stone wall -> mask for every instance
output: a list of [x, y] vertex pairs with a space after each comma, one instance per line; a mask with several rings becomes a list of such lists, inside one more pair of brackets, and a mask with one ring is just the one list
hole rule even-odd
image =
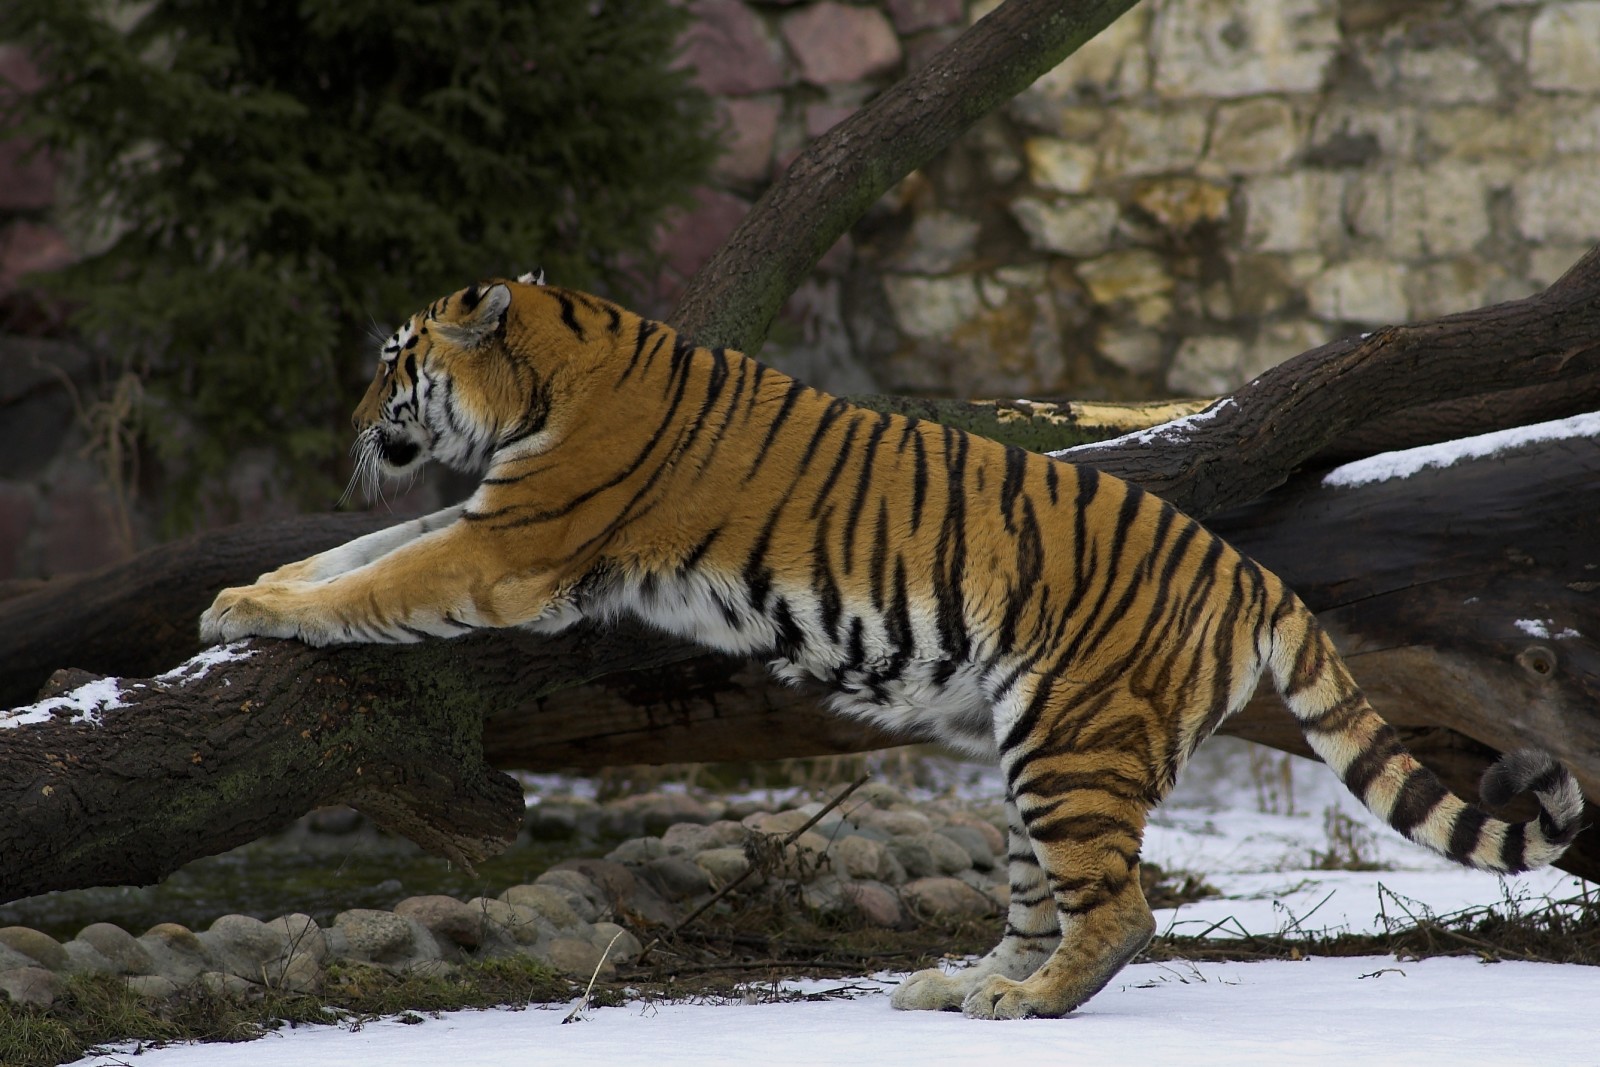
[[[1527, 294], [1548, 284], [1600, 237], [1600, 1], [1385, 0], [1147, 0], [883, 201], [790, 304], [790, 326], [765, 355], [826, 387], [967, 395], [1135, 396], [1218, 393], [1329, 337], [1377, 324], [1424, 318]], [[985, 4], [888, 2], [882, 10], [827, 3], [776, 6], [702, 0], [706, 39], [741, 44], [704, 50], [701, 82], [724, 97], [736, 144], [695, 222], [696, 240], [713, 247], [770, 169], [987, 8]]]
[[[1424, 318], [1526, 294], [1548, 284], [1600, 237], [1600, 0], [1145, 0], [1099, 38], [971, 132], [936, 162], [902, 182], [834, 249], [790, 301], [762, 356], [832, 391], [1127, 398], [1227, 391], [1270, 365], [1334, 336], [1387, 322]], [[693, 0], [684, 58], [720, 102], [729, 144], [712, 182], [661, 237], [664, 269], [650, 311], [667, 311], [678, 288], [731, 231], [767, 182], [814, 138], [934, 52], [991, 5], [960, 0], [885, 0], [880, 4]], [[116, 535], [117, 511], [77, 425], [52, 437], [35, 428], [52, 417], [80, 419], [55, 370], [25, 379], [21, 369], [65, 362], [85, 396], [96, 386], [92, 360], [57, 348], [47, 360], [0, 339], [0, 578], [57, 573], [117, 557], [154, 526], [139, 513]], [[0, 143], [0, 324], [25, 331], [38, 315], [15, 297], [21, 268], [60, 260], [64, 245], [49, 225], [51, 172]], [[245, 487], [242, 515], [273, 507], [267, 494]], [[22, 57], [0, 51], [0, 73], [16, 74]]]

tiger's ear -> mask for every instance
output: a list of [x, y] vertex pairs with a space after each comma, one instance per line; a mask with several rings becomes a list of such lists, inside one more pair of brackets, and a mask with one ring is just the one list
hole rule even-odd
[[456, 308], [459, 316], [451, 321], [436, 320], [434, 328], [447, 341], [462, 347], [472, 347], [498, 333], [503, 325], [504, 314], [511, 301], [511, 291], [505, 283], [497, 283], [487, 287], [473, 286], [462, 292]]
[[546, 284], [545, 277], [545, 272], [541, 267], [521, 275], [516, 279], [520, 283], [538, 286], [542, 286]]

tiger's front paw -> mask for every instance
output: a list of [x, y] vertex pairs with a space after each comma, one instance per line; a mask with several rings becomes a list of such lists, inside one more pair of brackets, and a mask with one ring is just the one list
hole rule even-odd
[[251, 636], [294, 638], [302, 636], [301, 623], [295, 612], [292, 593], [282, 584], [259, 584], [224, 589], [200, 618], [199, 628], [202, 641], [208, 643], [221, 643]]
[[325, 576], [320, 573], [317, 555], [312, 557], [283, 565], [271, 571], [265, 572], [256, 578], [256, 585], [290, 582], [307, 582], [320, 580]]
[[1059, 1017], [1072, 1011], [1082, 998], [1050, 982], [1046, 976], [1036, 975], [1020, 982], [1000, 975], [991, 975], [973, 989], [961, 1006], [964, 1014], [972, 1018], [1000, 1020]]

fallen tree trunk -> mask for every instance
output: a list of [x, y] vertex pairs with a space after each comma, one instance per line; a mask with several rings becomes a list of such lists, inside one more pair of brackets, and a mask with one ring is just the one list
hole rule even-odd
[[[291, 642], [250, 641], [250, 657], [144, 681], [91, 688], [7, 731], [0, 752], [0, 800], [14, 816], [0, 831], [0, 854], [21, 859], [0, 869], [0, 898], [77, 885], [154, 880], [184, 861], [240, 843], [316, 805], [341, 799], [447, 856], [472, 863], [514, 836], [521, 816], [514, 789], [487, 767], [592, 768], [623, 763], [772, 758], [857, 750], [903, 741], [818, 711], [813, 693], [775, 686], [757, 666], [629, 627], [544, 638], [509, 631], [417, 646], [314, 649]], [[1380, 706], [1458, 789], [1472, 796], [1476, 775], [1496, 750], [1537, 742], [1567, 758], [1592, 796], [1600, 789], [1600, 663], [1589, 635], [1600, 631], [1600, 528], [1591, 491], [1600, 476], [1600, 441], [1580, 436], [1349, 489], [1328, 489], [1312, 475], [1259, 503], [1214, 517], [1215, 528], [1284, 576], [1326, 620]], [[1288, 717], [1268, 700], [1253, 706], [1224, 729], [1293, 751], [1305, 750]], [[1584, 836], [1566, 859], [1567, 869], [1600, 879], [1600, 845]]]

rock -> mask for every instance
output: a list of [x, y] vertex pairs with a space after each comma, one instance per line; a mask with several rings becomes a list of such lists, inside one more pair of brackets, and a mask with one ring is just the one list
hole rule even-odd
[[1245, 248], [1252, 251], [1295, 252], [1339, 246], [1341, 219], [1337, 206], [1343, 201], [1343, 178], [1338, 174], [1315, 171], [1299, 171], [1286, 175], [1265, 175], [1247, 179], [1244, 186], [1246, 210]]
[[1200, 335], [1183, 338], [1166, 377], [1167, 388], [1178, 395], [1211, 396], [1229, 392], [1243, 382], [1240, 377], [1244, 353], [1244, 344], [1233, 337]]
[[1105, 156], [1102, 165], [1105, 174], [1123, 177], [1153, 174], [1190, 169], [1196, 166], [1205, 147], [1208, 119], [1206, 112], [1197, 108], [1170, 109], [1157, 111], [1128, 108], [1114, 111], [1111, 126], [1104, 138]]
[[1149, 7], [1140, 5], [1125, 13], [1025, 91], [1019, 100], [1025, 113], [1039, 113], [1058, 108], [1067, 100], [1078, 96], [1097, 103], [1144, 92], [1149, 86], [1149, 51], [1146, 41], [1149, 24]]
[[506, 943], [520, 945], [532, 945], [545, 935], [546, 929], [533, 909], [502, 900], [477, 897], [466, 902], [466, 907], [478, 917], [484, 941], [496, 940]]
[[965, 18], [965, 12], [962, 0], [887, 0], [887, 7], [895, 30], [903, 36], [930, 29], [958, 24]]
[[[602, 895], [599, 902], [603, 911], [607, 909], [614, 913], [632, 899], [637, 888], [635, 878], [626, 867], [610, 861], [591, 859], [568, 859], [555, 865], [548, 874], [558, 871], [572, 871], [582, 876], [599, 889]], [[544, 876], [540, 876], [534, 884], [544, 884]]]
[[932, 819], [922, 811], [902, 810], [878, 811], [871, 816], [871, 824], [894, 836], [926, 833], [933, 828]]
[[0, 944], [28, 958], [39, 966], [54, 972], [65, 971], [70, 958], [61, 943], [48, 935], [25, 926], [10, 926], [0, 929]]
[[566, 929], [584, 925], [585, 921], [568, 903], [562, 894], [550, 886], [533, 884], [510, 887], [500, 894], [500, 899], [512, 904], [529, 909], [556, 929]]
[[14, 1004], [43, 1010], [50, 1008], [61, 991], [61, 979], [49, 970], [38, 966], [23, 966], [0, 971], [0, 992]]
[[[847, 803], [853, 808], [859, 803], [870, 804], [879, 809], [887, 810], [895, 806], [909, 803], [909, 798], [902, 790], [885, 781], [869, 780], [854, 790], [851, 794]], [[842, 787], [827, 792], [827, 799], [832, 799], [843, 791]]]
[[902, 899], [914, 914], [934, 918], [978, 918], [994, 913], [994, 904], [990, 897], [955, 878], [943, 876], [917, 878], [900, 889]]
[[1542, 4], [1529, 26], [1529, 49], [1528, 64], [1530, 80], [1535, 88], [1569, 92], [1600, 92], [1600, 3], [1593, 0], [1579, 0], [1575, 2]]
[[268, 965], [279, 961], [288, 943], [287, 932], [252, 917], [240, 914], [219, 916], [206, 932], [197, 936], [214, 965], [213, 971], [239, 977], [255, 983], [267, 983], [274, 968]]
[[249, 981], [242, 977], [232, 973], [216, 971], [208, 971], [200, 974], [195, 983], [212, 996], [231, 998], [244, 998], [255, 994], [260, 990]]
[[884, 844], [858, 835], [854, 835], [837, 840], [830, 851], [835, 867], [851, 878], [886, 880], [890, 877], [889, 852]]
[[682, 901], [711, 892], [712, 881], [707, 871], [701, 866], [681, 856], [664, 856], [650, 861], [640, 869], [639, 874], [668, 902]]
[[439, 944], [449, 944], [473, 950], [480, 945], [485, 932], [483, 911], [472, 908], [462, 901], [447, 895], [426, 895], [407, 898], [399, 902], [393, 910], [396, 915], [416, 921], [429, 930]]
[[598, 972], [600, 980], [610, 980], [616, 977], [615, 965], [610, 959], [603, 956], [603, 949], [586, 940], [570, 937], [562, 937], [552, 940], [539, 954], [557, 970], [578, 979], [587, 980]]
[[929, 835], [923, 834], [897, 836], [889, 841], [887, 847], [889, 852], [903, 867], [908, 877], [918, 879], [940, 873], [938, 863], [926, 839]]
[[1353, 222], [1357, 234], [1386, 243], [1389, 254], [1400, 257], [1431, 257], [1469, 252], [1491, 234], [1489, 205], [1491, 181], [1481, 165], [1446, 162], [1424, 168], [1405, 168], [1388, 174], [1360, 175], [1352, 190]]
[[1239, 97], [1265, 93], [1309, 93], [1319, 90], [1342, 42], [1337, 20], [1339, 6], [1332, 0], [1286, 0], [1280, 3], [1241, 6], [1228, 0], [1167, 0], [1156, 7], [1151, 45], [1155, 68], [1154, 89], [1171, 99], [1205, 96]]
[[346, 806], [336, 805], [313, 810], [306, 818], [306, 827], [313, 832], [331, 835], [347, 835], [361, 829], [365, 822], [364, 816], [359, 812]]
[[1193, 178], [1177, 177], [1142, 181], [1134, 187], [1133, 202], [1164, 229], [1179, 234], [1186, 234], [1202, 223], [1217, 223], [1227, 219], [1231, 192], [1229, 187]]
[[898, 928], [905, 922], [905, 915], [898, 894], [891, 888], [880, 881], [866, 880], [847, 883], [841, 889], [841, 896], [851, 909], [864, 920], [876, 926], [887, 928]]
[[982, 309], [974, 275], [961, 274], [946, 277], [929, 277], [889, 275], [883, 279], [885, 293], [896, 321], [904, 333], [914, 338], [944, 339], [958, 326], [974, 317]]
[[441, 957], [438, 944], [421, 924], [405, 917], [388, 912], [370, 909], [351, 909], [336, 915], [332, 926], [344, 936], [347, 954], [358, 960], [385, 965], [397, 965], [420, 959], [437, 959]]
[[1030, 181], [1036, 186], [1062, 193], [1079, 194], [1088, 192], [1093, 185], [1098, 164], [1098, 153], [1090, 146], [1055, 138], [1033, 137], [1024, 142], [1024, 153], [1027, 160]]
[[1105, 197], [1089, 197], [1048, 200], [1024, 196], [1012, 201], [1008, 207], [1035, 249], [1077, 257], [1097, 255], [1109, 248], [1121, 211], [1118, 201]]
[[1300, 149], [1301, 135], [1293, 109], [1283, 100], [1269, 97], [1226, 102], [1219, 105], [1213, 117], [1203, 167], [1207, 173], [1232, 174], [1260, 173], [1277, 169], [1289, 163]]
[[1312, 281], [1306, 292], [1310, 309], [1319, 318], [1332, 322], [1352, 322], [1373, 325], [1405, 322], [1408, 315], [1404, 292], [1404, 270], [1391, 262], [1379, 260], [1353, 260], [1330, 267]]
[[1592, 242], [1600, 212], [1600, 183], [1595, 180], [1596, 169], [1600, 167], [1600, 157], [1575, 156], [1531, 169], [1517, 178], [1513, 185], [1515, 224], [1524, 237], [1543, 242], [1581, 244]]
[[268, 987], [293, 993], [314, 993], [321, 987], [323, 976], [322, 962], [307, 953], [291, 953], [269, 971]]
[[976, 220], [947, 211], [938, 210], [918, 213], [900, 249], [888, 261], [887, 265], [895, 271], [917, 274], [940, 274], [955, 270], [974, 258], [980, 227]]
[[993, 857], [1005, 857], [1007, 850], [1007, 835], [998, 826], [976, 815], [959, 811], [951, 814], [949, 826], [970, 828], [981, 836]]
[[707, 849], [719, 847], [726, 843], [723, 833], [713, 827], [694, 824], [676, 824], [668, 829], [660, 839], [666, 855], [693, 855]]
[[666, 855], [666, 849], [660, 837], [637, 837], [623, 842], [605, 856], [606, 861], [631, 866], [639, 866], [649, 861]]
[[850, 905], [843, 895], [843, 891], [846, 884], [838, 875], [830, 873], [821, 875], [801, 887], [800, 898], [803, 906], [822, 915], [832, 915], [848, 909]]
[[[669, 267], [682, 278], [690, 277], [718, 250], [748, 212], [749, 205], [733, 194], [703, 187], [693, 193], [693, 206], [686, 211], [676, 211], [670, 214], [657, 243], [657, 249]], [[624, 829], [607, 829], [610, 833], [633, 836], [645, 831], [641, 820], [635, 815], [636, 826]]]
[[728, 133], [724, 152], [714, 165], [713, 174], [724, 181], [736, 184], [762, 184], [771, 176], [775, 142], [782, 111], [782, 101], [776, 97], [722, 99], [719, 104], [724, 117], [724, 126]]
[[969, 861], [969, 865], [985, 871], [994, 869], [996, 865], [996, 857], [987, 837], [974, 827], [965, 825], [948, 825], [938, 829], [936, 833], [947, 838], [963, 850]]
[[550, 886], [562, 894], [574, 911], [587, 921], [592, 922], [609, 912], [609, 903], [606, 893], [597, 885], [578, 871], [567, 869], [552, 869], [536, 877], [534, 884]]
[[971, 869], [973, 865], [973, 858], [965, 848], [950, 837], [939, 831], [932, 831], [925, 835], [919, 835], [919, 839], [925, 843], [934, 859], [936, 873], [952, 875]]
[[1135, 327], [1131, 328], [1109, 321], [1097, 328], [1095, 335], [1096, 349], [1103, 358], [1115, 365], [1135, 374], [1148, 374], [1160, 369], [1166, 350], [1166, 342], [1162, 334], [1157, 331]]
[[138, 997], [145, 1000], [165, 1000], [175, 995], [181, 987], [171, 979], [161, 975], [132, 975], [125, 980], [124, 987]]
[[127, 931], [116, 925], [104, 922], [89, 924], [78, 932], [77, 939], [91, 945], [121, 974], [146, 974], [151, 972], [152, 960], [144, 946]]
[[876, 8], [848, 6], [829, 0], [823, 0], [786, 17], [780, 31], [797, 60], [802, 79], [814, 84], [825, 85], [858, 82], [892, 70], [900, 63], [902, 56], [899, 40], [888, 20]]
[[[751, 866], [743, 848], [723, 847], [699, 852], [692, 861], [706, 872], [713, 888], [718, 889], [743, 875]], [[744, 883], [753, 887], [761, 884], [761, 877], [758, 873]]]
[[161, 923], [152, 927], [137, 940], [150, 958], [152, 974], [167, 978], [179, 986], [186, 986], [203, 972], [215, 969], [203, 944], [195, 934], [184, 926], [174, 923]]
[[78, 974], [117, 974], [117, 969], [107, 958], [91, 945], [81, 940], [75, 939], [62, 945], [68, 956], [68, 961], [63, 973]]
[[594, 925], [589, 939], [592, 944], [606, 954], [606, 958], [614, 964], [621, 965], [633, 962], [643, 954], [643, 946], [633, 934], [615, 923], [603, 922]]
[[1165, 260], [1156, 253], [1142, 248], [1115, 251], [1078, 264], [1077, 271], [1096, 303], [1104, 305], [1120, 301], [1132, 301], [1170, 291], [1174, 285]]
[[693, 797], [680, 793], [666, 793], [652, 792], [622, 798], [606, 806], [604, 810], [606, 818], [628, 815], [637, 816], [641, 832], [632, 836], [662, 834], [675, 823], [708, 824], [715, 821], [718, 813], [710, 806]]
[[780, 88], [790, 81], [780, 44], [769, 33], [758, 16], [740, 0], [694, 0], [689, 4], [692, 20], [680, 38], [680, 62], [695, 71], [695, 81], [708, 93], [714, 95], [746, 95]]

